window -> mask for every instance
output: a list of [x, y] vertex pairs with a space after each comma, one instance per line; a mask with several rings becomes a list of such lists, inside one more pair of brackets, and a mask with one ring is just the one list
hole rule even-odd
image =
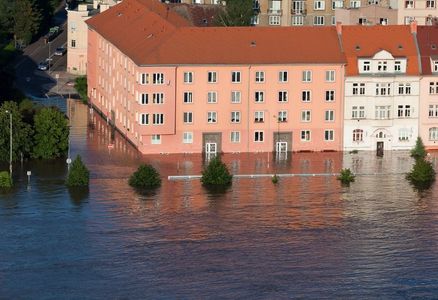
[[148, 100], [148, 94], [143, 93], [141, 94], [140, 95], [140, 104], [145, 105], [147, 105], [149, 103]]
[[427, 0], [426, 3], [426, 8], [435, 8], [436, 6], [435, 0]]
[[139, 123], [142, 125], [148, 125], [149, 123], [149, 114], [140, 114], [139, 117]]
[[142, 73], [141, 76], [140, 81], [142, 85], [148, 84], [149, 82], [149, 74], [145, 73]]
[[405, 8], [414, 8], [415, 2], [414, 4], [414, 0], [406, 0], [405, 3]]
[[302, 73], [302, 81], [305, 82], [311, 82], [312, 80], [312, 71], [308, 70], [304, 70]]
[[310, 122], [311, 120], [311, 111], [309, 110], [305, 110], [301, 111], [301, 121], [304, 122]]
[[310, 102], [311, 100], [311, 91], [307, 90], [303, 91], [302, 92], [302, 101], [305, 102]]
[[365, 95], [365, 83], [353, 83], [352, 86], [353, 86], [352, 93], [354, 95]]
[[207, 75], [208, 79], [208, 83], [216, 83], [217, 81], [217, 72], [213, 71], [209, 71]]
[[432, 94], [438, 94], [438, 82], [430, 82], [429, 85], [429, 93]]
[[334, 141], [334, 130], [325, 130], [324, 133], [324, 140], [327, 141]]
[[375, 119], [388, 119], [390, 118], [390, 114], [391, 106], [376, 106], [375, 109]]
[[380, 18], [379, 20], [379, 24], [382, 25], [388, 25], [388, 18]]
[[260, 123], [264, 122], [264, 111], [255, 111], [254, 116], [254, 122], [256, 123]]
[[354, 130], [353, 131], [353, 142], [362, 142], [363, 140], [363, 130], [361, 129], [356, 129]]
[[254, 134], [254, 141], [257, 142], [263, 142], [264, 140], [264, 132], [262, 131], [255, 131]]
[[164, 94], [162, 93], [153, 93], [153, 104], [163, 104], [164, 102]]
[[399, 83], [398, 87], [398, 91], [399, 95], [407, 95], [411, 94], [411, 87], [410, 83], [405, 83], [407, 84], [401, 83]]
[[334, 111], [332, 110], [326, 110], [325, 113], [325, 121], [329, 122], [333, 122], [334, 120]]
[[376, 95], [379, 96], [383, 96], [390, 95], [390, 83], [377, 83], [376, 86]]
[[433, 127], [429, 129], [429, 140], [436, 141], [438, 140], [438, 129], [437, 127]]
[[438, 60], [434, 60], [436, 61], [432, 61], [432, 72], [438, 72]]
[[288, 72], [286, 71], [280, 71], [279, 74], [279, 82], [287, 82], [288, 80]]
[[281, 102], [287, 102], [288, 100], [288, 92], [286, 91], [279, 91], [278, 94], [278, 101]]
[[324, 10], [325, 8], [325, 1], [321, 0], [317, 0], [315, 1], [314, 2], [314, 10]]
[[409, 141], [409, 137], [410, 133], [408, 129], [406, 128], [403, 128], [399, 129], [399, 141]]
[[398, 105], [398, 117], [401, 118], [406, 117], [410, 117], [411, 115], [411, 106], [409, 105]]
[[301, 130], [301, 141], [310, 141], [311, 139], [311, 134], [310, 130]]
[[335, 16], [331, 16], [331, 25], [336, 25], [336, 17]]
[[184, 92], [184, 97], [183, 102], [186, 103], [193, 103], [193, 96], [192, 92]]
[[153, 73], [152, 79], [152, 83], [157, 85], [164, 84], [164, 74], [162, 73]]
[[343, 0], [332, 0], [332, 8], [333, 10], [337, 8], [343, 8]]
[[370, 70], [370, 61], [364, 61], [363, 64], [363, 71], [365, 72], [369, 72]]
[[320, 26], [324, 25], [325, 22], [324, 17], [325, 16], [314, 16], [313, 21], [313, 25]]
[[151, 144], [161, 144], [161, 135], [157, 134], [153, 135], [151, 137]]
[[301, 15], [297, 15], [299, 16], [292, 16], [292, 18], [291, 25], [294, 26], [300, 26], [304, 25], [304, 17]]
[[241, 81], [241, 73], [238, 71], [233, 71], [231, 75], [233, 75], [230, 77], [232, 77], [231, 79], [232, 83], [240, 83]]
[[164, 114], [160, 113], [154, 113], [153, 116], [153, 124], [156, 125], [160, 125], [164, 124]]
[[232, 111], [231, 114], [231, 123], [240, 123], [240, 111]]
[[335, 99], [335, 91], [333, 90], [328, 90], [327, 92], [326, 90], [325, 97], [325, 101], [330, 102], [334, 101]]
[[207, 102], [210, 103], [217, 103], [217, 93], [214, 91], [209, 91], [207, 94]]
[[258, 25], [259, 23], [259, 15], [253, 15], [251, 18], [251, 25]]
[[239, 143], [240, 141], [240, 132], [238, 131], [232, 131], [230, 134], [230, 141], [233, 143]]
[[397, 72], [401, 72], [401, 61], [395, 61], [394, 64], [394, 71]]
[[429, 118], [438, 118], [438, 104], [432, 104], [430, 105], [429, 106]]
[[217, 121], [217, 112], [211, 111], [210, 110], [207, 114], [207, 119], [208, 123], [216, 123]]
[[193, 123], [193, 112], [184, 112], [183, 115], [183, 121], [185, 124], [189, 124]]
[[[292, 14], [304, 14], [305, 6], [305, 2], [300, 0], [301, 1], [292, 1]], [[293, 23], [292, 25], [294, 25]], [[302, 25], [301, 23], [300, 25]]]
[[365, 107], [363, 106], [352, 106], [352, 119], [360, 119], [365, 118]]
[[256, 91], [255, 94], [255, 102], [258, 103], [264, 102], [264, 92], [260, 91]]
[[282, 110], [284, 111], [279, 111], [278, 116], [278, 122], [287, 122], [287, 111]]
[[193, 72], [184, 72], [184, 83], [192, 83], [193, 81]]
[[385, 61], [378, 61], [378, 71], [381, 72], [386, 72], [387, 70], [387, 62]]
[[334, 82], [335, 80], [335, 71], [333, 70], [327, 70], [325, 73], [325, 81], [328, 82]]
[[272, 15], [274, 16], [269, 16], [269, 25], [280, 25], [281, 17], [277, 15]]
[[76, 47], [76, 40], [71, 40], [71, 47], [74, 48]]
[[185, 144], [189, 144], [193, 143], [193, 132], [183, 132], [183, 143]]
[[231, 102], [234, 103], [240, 103], [241, 101], [241, 92], [239, 91], [232, 91], [231, 94]]
[[415, 17], [405, 16], [404, 21], [405, 23], [403, 24], [408, 25], [414, 21], [415, 21]]
[[360, 8], [361, 4], [361, 1], [359, 0], [351, 0], [350, 3], [350, 8]]
[[265, 81], [265, 72], [261, 71], [256, 71], [255, 75], [255, 77], [256, 75], [255, 80], [257, 83], [261, 83]]

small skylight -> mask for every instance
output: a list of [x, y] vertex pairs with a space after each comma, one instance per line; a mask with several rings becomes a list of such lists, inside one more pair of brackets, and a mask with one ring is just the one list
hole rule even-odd
[[359, 45], [356, 45], [355, 49], [357, 50], [355, 51], [359, 51], [361, 49]]
[[432, 50], [436, 50], [437, 48], [438, 47], [434, 44], [432, 44], [431, 47]]
[[117, 17], [119, 17], [123, 15], [121, 12], [118, 12], [117, 15]]
[[401, 50], [403, 49], [403, 46], [402, 45], [398, 45], [398, 49]]
[[255, 47], [256, 45], [256, 41], [251, 41], [250, 45], [251, 47]]

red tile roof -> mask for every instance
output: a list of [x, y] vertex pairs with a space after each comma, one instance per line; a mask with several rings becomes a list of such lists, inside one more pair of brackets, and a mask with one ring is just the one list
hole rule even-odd
[[422, 74], [427, 75], [432, 75], [431, 68], [431, 57], [437, 59], [438, 57], [438, 26], [418, 26], [417, 31], [417, 37], [420, 51], [422, 68]]
[[414, 36], [411, 32], [409, 26], [401, 25], [375, 26], [359, 26], [342, 26], [342, 41], [343, 47], [347, 61], [346, 72], [346, 76], [353, 76], [358, 75], [358, 58], [363, 57], [371, 57], [381, 50], [385, 50], [389, 52], [395, 57], [407, 57], [407, 75], [419, 75], [419, 70], [418, 59]]
[[165, 8], [163, 4], [156, 2], [152, 10], [149, 2], [156, 0], [125, 0], [120, 4], [88, 20], [87, 24], [139, 65], [194, 64], [285, 64], [304, 63], [308, 64], [319, 63], [345, 63], [345, 57], [341, 51], [335, 27], [280, 27], [276, 28], [268, 27], [189, 27], [187, 21], [183, 21]]

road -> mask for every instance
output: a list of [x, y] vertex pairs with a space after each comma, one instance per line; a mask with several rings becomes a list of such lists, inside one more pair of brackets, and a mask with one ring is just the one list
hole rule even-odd
[[[53, 21], [53, 25], [59, 26], [62, 31], [54, 40], [46, 44], [43, 37], [26, 47], [23, 54], [15, 64], [15, 69], [16, 77], [15, 84], [17, 88], [27, 95], [31, 95], [37, 97], [43, 97], [50, 92], [62, 92], [75, 93], [70, 87], [65, 84], [75, 77], [66, 73], [67, 55], [59, 56], [53, 55], [57, 47], [66, 46], [67, 36], [67, 25], [66, 27], [67, 15], [65, 9], [60, 9], [55, 15]], [[37, 69], [37, 65], [49, 57], [53, 60], [49, 71], [42, 71]], [[58, 86], [57, 83], [57, 73], [60, 78]]]

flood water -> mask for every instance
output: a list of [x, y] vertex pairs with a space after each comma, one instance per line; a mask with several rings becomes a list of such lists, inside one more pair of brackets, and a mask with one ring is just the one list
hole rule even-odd
[[[0, 194], [0, 299], [204, 299], [208, 298], [245, 299], [323, 298], [364, 299], [436, 299], [438, 295], [438, 193], [436, 185], [420, 195], [405, 181], [403, 173], [410, 169], [412, 161], [406, 152], [386, 152], [383, 158], [376, 158], [373, 153], [294, 153], [288, 159], [278, 160], [267, 153], [225, 155], [223, 159], [235, 174], [292, 173], [331, 173], [348, 166], [360, 174], [350, 187], [341, 187], [335, 176], [282, 177], [275, 187], [269, 178], [235, 179], [231, 188], [223, 194], [208, 193], [197, 180], [183, 181], [167, 181], [167, 175], [200, 174], [203, 160], [200, 155], [173, 155], [141, 156], [116, 133], [114, 149], [107, 149], [111, 134], [103, 120], [93, 114], [93, 128], [88, 126], [89, 110], [77, 103], [71, 108], [72, 118], [71, 140], [73, 156], [80, 154], [92, 172], [89, 193], [70, 193], [62, 183], [68, 169], [64, 161], [15, 164], [16, 186], [12, 192]], [[153, 194], [141, 195], [128, 186], [127, 179], [141, 161], [152, 163], [163, 175], [163, 186]], [[26, 170], [32, 170], [31, 181], [27, 183]], [[431, 154], [435, 165], [438, 155]]]

